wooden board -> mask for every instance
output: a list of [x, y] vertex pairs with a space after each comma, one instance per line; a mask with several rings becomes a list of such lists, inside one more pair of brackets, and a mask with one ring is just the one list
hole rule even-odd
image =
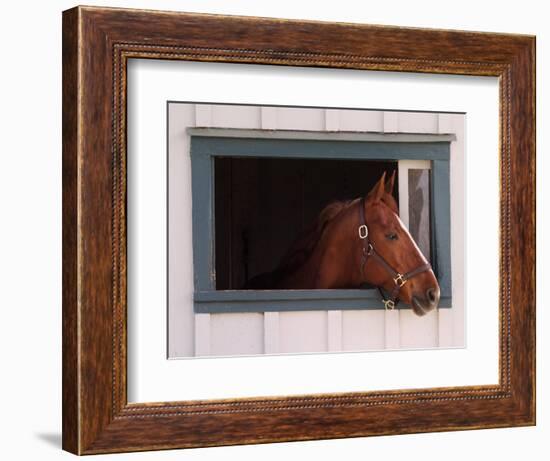
[[[80, 7], [64, 12], [63, 23], [63, 448], [81, 454], [373, 435], [529, 425], [535, 422], [535, 179], [534, 95], [535, 38], [524, 36], [236, 17]], [[125, 152], [126, 62], [130, 57], [398, 71], [497, 76], [500, 82], [501, 250], [499, 385], [491, 386], [277, 397], [215, 401], [128, 404], [126, 396], [126, 301]]]

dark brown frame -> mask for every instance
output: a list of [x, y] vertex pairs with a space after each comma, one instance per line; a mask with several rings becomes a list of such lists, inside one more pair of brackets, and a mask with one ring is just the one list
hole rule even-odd
[[[529, 425], [535, 424], [535, 37], [527, 36], [328, 23], [85, 7], [79, 7], [63, 12], [63, 449], [82, 454], [421, 432]], [[125, 152], [126, 60], [134, 58], [188, 60], [454, 74], [499, 76], [500, 86], [500, 349], [499, 353], [500, 379], [499, 385], [285, 397], [128, 404], [126, 397], [126, 341]]]

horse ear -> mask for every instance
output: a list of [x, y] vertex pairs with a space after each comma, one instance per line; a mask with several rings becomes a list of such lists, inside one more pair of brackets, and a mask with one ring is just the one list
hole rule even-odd
[[368, 199], [374, 201], [380, 201], [385, 191], [385, 179], [386, 173], [384, 172], [379, 180], [369, 193], [367, 197]]
[[390, 178], [387, 182], [385, 186], [385, 192], [391, 195], [392, 195], [394, 187], [395, 177], [395, 171], [394, 169]]

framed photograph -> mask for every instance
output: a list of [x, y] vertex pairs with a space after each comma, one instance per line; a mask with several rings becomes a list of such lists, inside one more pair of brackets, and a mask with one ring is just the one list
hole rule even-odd
[[[464, 251], [464, 114], [242, 105], [172, 102], [168, 103], [169, 140], [167, 165], [168, 219], [157, 221], [168, 226], [168, 288], [169, 354], [170, 358], [262, 354], [357, 351], [379, 349], [464, 346], [464, 259], [459, 257]], [[147, 173], [130, 184], [130, 194], [136, 198], [142, 182], [149, 181], [155, 158], [136, 148], [135, 169]], [[135, 237], [136, 256], [140, 251], [163, 252], [165, 228], [158, 225], [159, 239]], [[127, 217], [138, 228], [144, 228], [153, 210], [145, 210], [130, 198]], [[130, 278], [135, 287], [145, 287], [160, 268], [150, 264]], [[191, 328], [195, 334], [194, 343], [183, 333]], [[182, 252], [192, 250], [193, 265]], [[163, 289], [158, 291], [160, 305], [166, 296]], [[452, 268], [451, 248], [455, 249], [456, 259]], [[135, 299], [135, 306], [143, 296], [140, 292]], [[160, 242], [153, 250], [150, 241]], [[130, 80], [137, 69], [129, 70]]]
[[526, 36], [88, 7], [77, 7], [63, 13], [63, 447], [70, 452], [84, 454], [531, 425], [535, 424], [535, 38]]

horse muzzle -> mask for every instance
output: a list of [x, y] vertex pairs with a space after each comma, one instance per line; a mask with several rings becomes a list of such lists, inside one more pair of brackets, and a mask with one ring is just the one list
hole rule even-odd
[[440, 291], [439, 287], [433, 287], [435, 288], [430, 288], [425, 292], [423, 296], [419, 296], [415, 295], [412, 296], [412, 303], [413, 310], [417, 315], [422, 316], [433, 310], [438, 307], [440, 298]]

